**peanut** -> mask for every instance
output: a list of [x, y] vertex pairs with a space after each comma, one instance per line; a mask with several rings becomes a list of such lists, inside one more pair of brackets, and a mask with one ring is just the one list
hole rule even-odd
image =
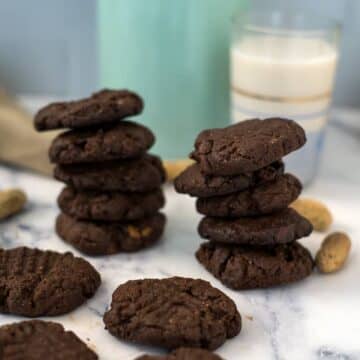
[[172, 181], [183, 171], [189, 166], [193, 164], [194, 162], [193, 160], [189, 159], [183, 159], [179, 160], [173, 160], [175, 161], [166, 160], [163, 162], [166, 172], [167, 176], [167, 180], [171, 182]]
[[128, 235], [132, 238], [135, 239], [140, 239], [142, 234], [141, 235], [141, 231], [136, 227], [132, 225], [129, 225], [127, 228]]
[[326, 237], [322, 243], [320, 248], [316, 256], [316, 264], [319, 271], [325, 273], [329, 273], [337, 271], [341, 269], [346, 261], [348, 257], [350, 251], [351, 245], [351, 241], [349, 237], [344, 233], [340, 232], [334, 232]]
[[315, 230], [320, 232], [324, 232], [328, 230], [333, 221], [332, 215], [330, 211], [325, 204], [317, 200], [308, 198], [301, 198], [294, 201], [290, 206], [295, 209], [298, 213], [308, 219], [312, 224]]
[[18, 189], [10, 189], [6, 190], [0, 191], [0, 219], [4, 219], [21, 211], [23, 208], [27, 200], [26, 194], [22, 190]]
[[149, 236], [152, 232], [152, 229], [149, 227], [145, 227], [145, 228], [141, 230], [141, 235], [145, 237]]
[[132, 225], [130, 225], [127, 227], [127, 231], [130, 237], [134, 239], [140, 239], [141, 237], [145, 237], [149, 236], [152, 232], [152, 230], [150, 227], [146, 227], [142, 229], [136, 227]]

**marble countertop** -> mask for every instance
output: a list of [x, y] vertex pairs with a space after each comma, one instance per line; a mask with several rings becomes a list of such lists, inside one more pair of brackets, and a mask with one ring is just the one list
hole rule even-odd
[[[66, 328], [74, 331], [98, 353], [100, 359], [110, 360], [114, 359], [131, 360], [145, 351], [152, 352], [155, 350], [120, 342], [104, 330], [102, 316], [109, 303], [113, 290], [120, 284], [130, 279], [149, 277], [166, 277], [176, 275], [206, 279], [230, 296], [236, 303], [243, 318], [243, 329], [239, 336], [227, 342], [217, 352], [227, 360], [246, 359], [301, 360], [310, 359], [349, 360], [360, 359], [360, 288], [359, 284], [360, 268], [359, 250], [360, 232], [360, 131], [358, 125], [360, 114], [343, 111], [333, 113], [334, 123], [329, 127], [322, 167], [316, 181], [304, 191], [304, 195], [313, 196], [324, 201], [331, 209], [336, 220], [331, 229], [346, 231], [354, 241], [350, 258], [346, 266], [341, 272], [327, 276], [316, 273], [305, 281], [292, 285], [269, 290], [233, 291], [226, 288], [202, 268], [193, 256], [200, 242], [196, 229], [200, 216], [195, 212], [193, 199], [176, 194], [170, 186], [166, 188], [167, 204], [165, 210], [168, 220], [167, 228], [162, 242], [151, 249], [134, 254], [121, 254], [109, 257], [87, 258], [102, 274], [102, 285], [94, 297], [83, 306], [67, 315], [49, 319], [61, 322]], [[23, 188], [29, 195], [30, 200], [25, 212], [0, 224], [0, 244], [6, 248], [22, 245], [79, 253], [58, 239], [54, 232], [54, 220], [58, 212], [55, 200], [63, 185], [53, 180], [9, 167], [0, 166], [0, 183], [2, 188], [17, 186]], [[301, 241], [315, 253], [324, 235], [315, 234]], [[0, 324], [21, 320], [20, 317], [0, 315]]]

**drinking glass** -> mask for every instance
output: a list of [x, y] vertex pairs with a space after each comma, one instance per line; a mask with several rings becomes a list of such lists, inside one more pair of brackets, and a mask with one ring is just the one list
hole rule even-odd
[[338, 47], [340, 31], [340, 25], [335, 21], [310, 14], [274, 11], [270, 12], [250, 12], [239, 14], [234, 20], [230, 53], [231, 63], [231, 117], [233, 122], [238, 122], [250, 118], [285, 117], [295, 120], [305, 129], [307, 137], [307, 144], [300, 150], [285, 158], [287, 169], [297, 174], [305, 184], [310, 182], [314, 177], [319, 166], [319, 161], [334, 83], [334, 78], [338, 55]]

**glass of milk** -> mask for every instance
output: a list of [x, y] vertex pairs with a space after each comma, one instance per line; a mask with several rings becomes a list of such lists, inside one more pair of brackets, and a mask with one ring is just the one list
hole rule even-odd
[[231, 113], [233, 123], [251, 118], [286, 117], [295, 120], [305, 129], [308, 141], [302, 149], [286, 157], [287, 170], [296, 173], [305, 184], [310, 182], [314, 177], [319, 166], [319, 161], [333, 88], [335, 71], [338, 57], [338, 46], [340, 31], [340, 26], [335, 22], [309, 14], [277, 12], [263, 13], [248, 12], [237, 17], [234, 22], [232, 43], [230, 52], [231, 64]]

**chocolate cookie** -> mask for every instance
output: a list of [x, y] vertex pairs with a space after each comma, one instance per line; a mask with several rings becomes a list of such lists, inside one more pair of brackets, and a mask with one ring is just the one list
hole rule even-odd
[[149, 279], [129, 281], [117, 288], [113, 294], [111, 308], [104, 314], [104, 323], [111, 334], [121, 339], [139, 343], [173, 349], [180, 347], [199, 347], [213, 350], [222, 345], [227, 339], [236, 336], [241, 330], [241, 318], [233, 301], [220, 291], [212, 286], [206, 281], [187, 278], [174, 277], [165, 279]]
[[222, 360], [221, 357], [207, 350], [195, 348], [180, 348], [167, 355], [163, 356], [159, 356], [143, 355], [135, 360]]
[[262, 184], [257, 187], [228, 195], [218, 196], [207, 198], [199, 198], [196, 204], [198, 212], [207, 216], [220, 217], [234, 217], [253, 216], [270, 214], [287, 208], [301, 193], [302, 186], [299, 180], [291, 174], [286, 174], [281, 176], [275, 181]]
[[0, 312], [32, 317], [43, 316], [54, 316], [67, 313], [78, 307], [93, 296], [100, 284], [100, 274], [84, 259], [75, 257], [70, 253], [63, 254], [51, 251], [45, 251], [23, 247], [8, 250], [0, 249]]
[[60, 323], [35, 320], [30, 321], [24, 321], [3, 326], [0, 327], [0, 358], [3, 360], [45, 360], [94, 360], [98, 359], [97, 355], [71, 331], [66, 331]]
[[271, 245], [291, 242], [297, 239], [310, 235], [313, 229], [311, 223], [306, 219], [300, 215], [293, 209], [288, 208], [284, 210], [270, 215], [258, 217], [248, 217], [229, 219], [206, 217], [200, 222], [198, 230], [201, 237], [208, 239], [215, 242], [240, 244], [255, 245]]
[[141, 158], [132, 160], [110, 161], [99, 163], [59, 165], [55, 166], [54, 174], [55, 178], [75, 188], [80, 189], [93, 190], [131, 192], [147, 192], [152, 191], [160, 187], [165, 180], [165, 173], [161, 161], [157, 156], [149, 155], [145, 155]]
[[102, 125], [120, 120], [125, 117], [140, 114], [143, 109], [143, 100], [136, 94], [127, 90], [113, 90], [105, 89], [92, 94], [90, 97], [75, 101], [51, 103], [43, 108], [35, 115], [34, 122], [35, 128], [40, 131], [64, 128], [78, 128], [87, 127], [95, 125]]
[[251, 187], [255, 187], [266, 182], [275, 180], [284, 173], [284, 163], [281, 161], [277, 161], [257, 171], [248, 173], [230, 176], [215, 176], [203, 174], [200, 170], [200, 166], [197, 164], [190, 166], [175, 179], [174, 184], [176, 191], [180, 193], [186, 193], [192, 196], [201, 197], [209, 197], [229, 194], [247, 189]]
[[242, 289], [266, 288], [298, 281], [310, 275], [313, 269], [313, 260], [309, 251], [297, 242], [272, 246], [261, 246], [263, 247], [216, 244], [210, 242], [201, 245], [196, 254], [197, 259], [204, 267], [224, 284], [229, 287], [237, 290]]
[[254, 171], [264, 167], [270, 164], [304, 145], [306, 141], [305, 132], [301, 127], [291, 120], [276, 118], [270, 118], [264, 120], [254, 119], [241, 122], [223, 129], [212, 129], [201, 132], [197, 138], [195, 144], [195, 150], [192, 154], [192, 158], [198, 161], [202, 172], [206, 174], [219, 175], [223, 176], [228, 175], [234, 175]]
[[55, 138], [49, 150], [49, 155], [51, 162], [56, 163], [66, 164], [90, 162], [101, 162], [106, 160], [136, 158], [142, 155], [153, 145], [155, 138], [152, 132], [147, 128], [139, 124], [127, 121], [122, 121], [110, 126], [104, 126], [100, 128], [91, 128], [69, 131], [61, 134]]
[[164, 230], [166, 219], [164, 215], [160, 213], [156, 214], [146, 218], [131, 222], [124, 223], [114, 222], [99, 222], [81, 221], [64, 214], [60, 214], [56, 221], [56, 232], [64, 241], [72, 245], [77, 249], [82, 252], [89, 255], [105, 255], [114, 254], [120, 252], [134, 252], [149, 246], [159, 240]]
[[111, 192], [89, 191], [79, 191], [71, 187], [67, 187], [63, 189], [58, 198], [58, 204], [62, 211], [68, 215], [77, 219], [84, 220], [117, 221], [130, 221], [140, 219], [152, 215], [164, 206], [165, 200], [162, 190], [158, 189], [152, 192], [146, 193], [133, 193]]

